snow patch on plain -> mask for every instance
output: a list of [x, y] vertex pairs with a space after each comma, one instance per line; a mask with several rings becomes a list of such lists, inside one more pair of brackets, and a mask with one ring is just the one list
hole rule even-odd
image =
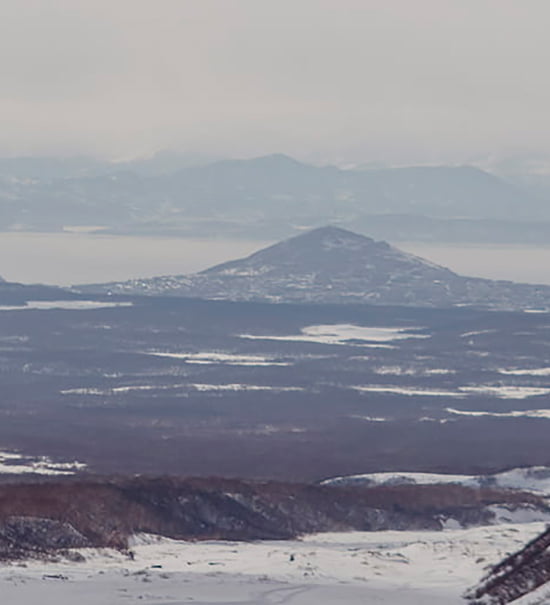
[[383, 417], [370, 416], [362, 415], [351, 415], [350, 418], [361, 420], [368, 422], [387, 422], [391, 421], [391, 419]]
[[315, 325], [304, 327], [299, 335], [272, 336], [268, 335], [239, 334], [240, 338], [267, 340], [293, 341], [335, 345], [350, 345], [368, 347], [388, 348], [392, 346], [379, 344], [374, 345], [368, 343], [382, 343], [415, 338], [429, 338], [429, 335], [414, 333], [413, 331], [424, 329], [417, 327], [400, 328], [394, 327], [369, 327], [350, 324], [332, 324], [328, 325]]
[[279, 387], [266, 385], [244, 384], [239, 383], [221, 384], [187, 383], [178, 383], [180, 384], [162, 385], [131, 385], [114, 387], [106, 389], [94, 388], [75, 388], [62, 390], [60, 394], [67, 395], [78, 395], [109, 396], [118, 394], [145, 391], [165, 391], [170, 390], [193, 389], [199, 391], [261, 391], [284, 392], [301, 391], [306, 390], [301, 387], [283, 386]]
[[[489, 385], [469, 386], [459, 386], [456, 390], [434, 389], [409, 386], [381, 385], [354, 385], [347, 387], [360, 392], [366, 392], [393, 394], [408, 396], [421, 396], [444, 397], [462, 398], [470, 396], [481, 395], [503, 399], [521, 399], [550, 394], [550, 387], [508, 386], [503, 385], [497, 386]], [[532, 417], [534, 410], [524, 412], [517, 412], [495, 413], [493, 415], [509, 415], [520, 416], [529, 413]], [[464, 412], [465, 415], [491, 415], [489, 412]], [[535, 410], [537, 417], [545, 417], [547, 410]], [[451, 413], [459, 413], [457, 410]]]
[[28, 301], [26, 305], [12, 306], [0, 305], [0, 311], [14, 311], [37, 310], [49, 310], [53, 309], [76, 310], [90, 310], [103, 308], [126, 307], [133, 306], [132, 302], [108, 302], [79, 300], [67, 300], [63, 301]]
[[480, 335], [492, 333], [494, 333], [498, 330], [492, 329], [483, 329], [485, 330], [481, 330], [466, 332], [460, 335], [462, 336], [460, 337], [465, 338]]
[[261, 391], [284, 392], [303, 391], [303, 387], [277, 387], [265, 385], [242, 384], [238, 383], [230, 384], [206, 384], [196, 383], [187, 385], [199, 391]]
[[373, 369], [374, 373], [381, 375], [408, 376], [431, 376], [455, 374], [456, 370], [444, 368], [419, 368], [395, 366], [381, 366]]
[[521, 417], [543, 419], [550, 419], [550, 410], [546, 409], [522, 410], [515, 410], [506, 412], [474, 411], [459, 410], [452, 408], [446, 408], [446, 411], [452, 414], [465, 416], [480, 417], [484, 417], [517, 418]]
[[77, 461], [60, 463], [54, 462], [49, 458], [44, 456], [38, 457], [30, 457], [14, 452], [0, 451], [0, 474], [25, 474], [30, 473], [44, 475], [71, 475], [78, 471], [85, 469], [87, 465]]
[[503, 399], [523, 399], [535, 396], [546, 395], [550, 394], [550, 387], [513, 386], [505, 385], [477, 385], [475, 386], [468, 386], [460, 387], [461, 391], [472, 394], [478, 394], [491, 396]]
[[183, 360], [189, 364], [194, 364], [207, 365], [216, 364], [246, 366], [288, 366], [292, 363], [257, 355], [250, 355], [236, 354], [221, 352], [178, 353], [154, 351], [149, 351], [144, 354], [160, 357], [179, 359]]
[[104, 396], [108, 396], [123, 393], [146, 391], [159, 391], [181, 389], [190, 386], [184, 382], [180, 384], [162, 385], [128, 385], [109, 388], [104, 389], [91, 387], [89, 388], [73, 388], [60, 391], [62, 395], [83, 395]]
[[464, 397], [464, 394], [456, 391], [445, 390], [427, 389], [412, 387], [401, 387], [390, 385], [355, 385], [348, 387], [361, 393], [366, 392], [394, 394], [409, 396], [420, 396], [443, 397], [453, 397], [457, 398]]
[[522, 369], [518, 368], [514, 369], [503, 369], [505, 368], [498, 369], [498, 372], [504, 375], [521, 376], [550, 376], [550, 367], [542, 367], [544, 368]]

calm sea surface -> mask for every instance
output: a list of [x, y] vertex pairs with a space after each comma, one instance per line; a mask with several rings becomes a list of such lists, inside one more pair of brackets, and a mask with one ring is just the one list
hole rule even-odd
[[91, 283], [160, 275], [181, 274], [202, 270], [215, 264], [247, 255], [269, 244], [261, 241], [181, 239], [177, 238], [114, 236], [84, 233], [13, 233], [0, 233], [0, 276], [7, 280], [28, 283], [41, 283], [60, 285]]
[[[247, 255], [271, 243], [267, 241], [183, 239], [178, 238], [113, 236], [85, 233], [0, 233], [0, 275], [8, 280], [29, 283], [37, 282], [61, 285], [98, 282], [159, 275], [188, 273], [201, 270], [215, 264]], [[550, 247], [508, 246], [465, 246], [403, 242], [394, 242], [396, 246], [411, 253], [448, 267], [461, 274], [498, 279], [550, 284]]]
[[406, 242], [397, 242], [393, 244], [401, 249], [449, 268], [458, 273], [465, 275], [530, 283], [550, 284], [550, 247], [512, 245], [508, 246], [496, 245], [465, 245], [425, 244]]

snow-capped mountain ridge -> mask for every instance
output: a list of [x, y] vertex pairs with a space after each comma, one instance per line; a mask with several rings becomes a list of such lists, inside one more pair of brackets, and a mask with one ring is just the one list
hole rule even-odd
[[541, 494], [550, 495], [550, 467], [542, 466], [515, 468], [504, 472], [487, 475], [470, 475], [435, 473], [405, 472], [382, 472], [336, 477], [324, 480], [322, 485], [345, 486], [412, 485], [457, 484], [469, 487], [487, 487], [503, 489], [513, 489]]

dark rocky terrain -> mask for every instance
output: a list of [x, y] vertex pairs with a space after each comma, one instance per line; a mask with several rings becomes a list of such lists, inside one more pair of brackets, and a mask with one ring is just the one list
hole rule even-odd
[[461, 276], [447, 269], [401, 251], [387, 244], [337, 227], [323, 227], [289, 239], [257, 252], [246, 258], [221, 264], [194, 275], [169, 276], [115, 283], [80, 286], [76, 290], [83, 293], [179, 296], [240, 301], [339, 303], [364, 303], [440, 307], [455, 306], [473, 306], [496, 309], [550, 308], [550, 286], [530, 285]]
[[535, 495], [486, 489], [475, 490], [458, 486], [408, 486], [353, 489], [275, 482], [251, 482], [223, 479], [182, 479], [164, 478], [103, 479], [98, 478], [33, 482], [16, 481], [0, 485], [0, 559], [52, 554], [72, 548], [105, 546], [126, 549], [129, 537], [138, 532], [152, 533], [179, 539], [214, 539], [233, 540], [290, 539], [305, 533], [356, 530], [368, 531], [385, 530], [441, 529], [446, 520], [455, 519], [467, 527], [490, 522], [493, 516], [488, 506], [494, 504], [517, 506], [527, 503], [547, 511], [546, 503]]

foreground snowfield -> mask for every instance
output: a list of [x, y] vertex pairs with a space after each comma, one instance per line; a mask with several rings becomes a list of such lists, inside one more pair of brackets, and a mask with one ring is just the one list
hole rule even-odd
[[0, 592], [3, 602], [12, 605], [109, 605], [114, 603], [193, 604], [267, 604], [286, 603], [296, 605], [338, 604], [351, 605], [374, 603], [393, 605], [447, 605], [463, 603], [461, 596], [465, 589], [479, 580], [486, 566], [497, 562], [507, 553], [518, 549], [544, 529], [544, 523], [518, 524], [436, 532], [390, 532], [319, 534], [295, 541], [245, 543], [223, 542], [181, 542], [150, 536], [138, 536], [133, 547], [134, 559], [113, 551], [103, 550], [80, 551], [87, 559], [81, 563], [68, 562], [46, 563], [36, 561], [0, 566]]

